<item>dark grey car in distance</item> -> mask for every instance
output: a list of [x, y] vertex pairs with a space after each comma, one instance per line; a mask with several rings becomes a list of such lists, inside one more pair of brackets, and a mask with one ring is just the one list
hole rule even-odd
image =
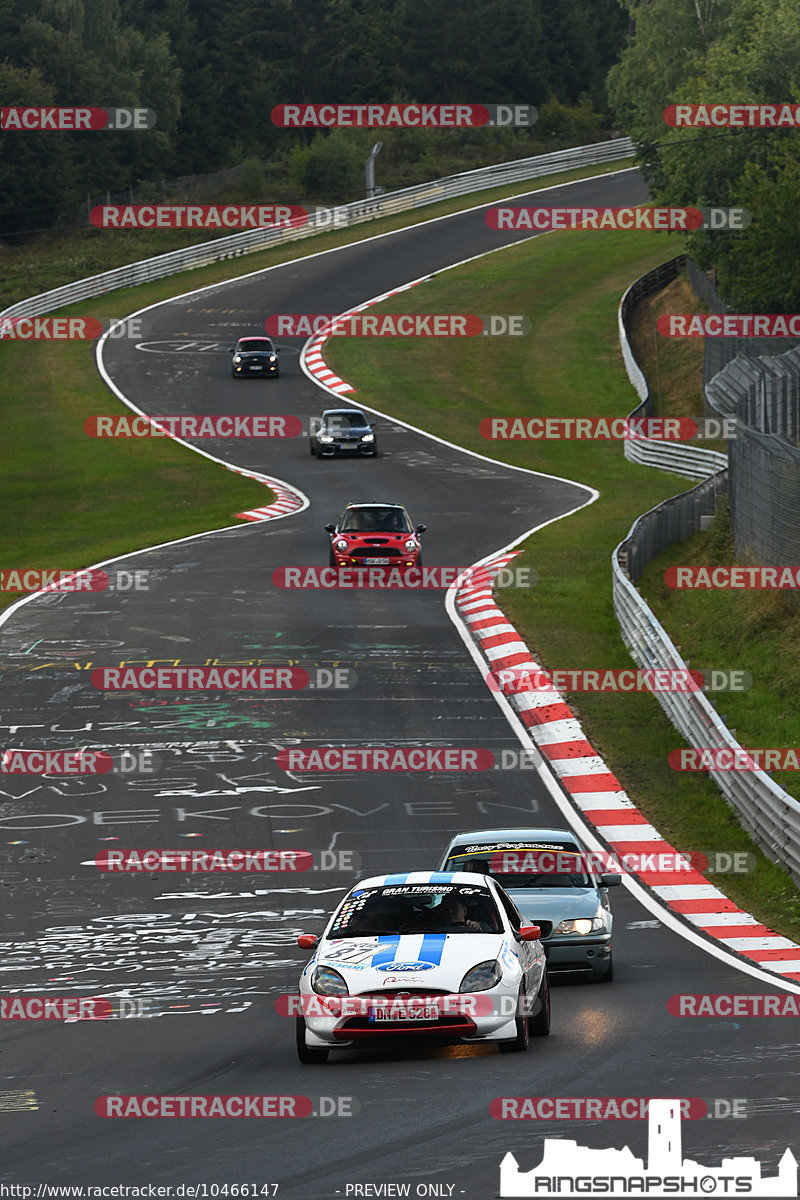
[[369, 422], [363, 412], [354, 408], [324, 410], [320, 418], [312, 419], [309, 438], [309, 449], [312, 456], [321, 457], [330, 457], [340, 454], [363, 457], [377, 457], [377, 439], [374, 433], [374, 422]]
[[232, 356], [232, 374], [234, 378], [251, 375], [279, 377], [278, 357], [274, 344], [270, 338], [263, 336], [248, 336], [239, 338], [235, 347], [230, 350]]

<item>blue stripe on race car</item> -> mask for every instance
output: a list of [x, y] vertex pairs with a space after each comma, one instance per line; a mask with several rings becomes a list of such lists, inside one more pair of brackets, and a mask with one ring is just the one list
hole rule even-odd
[[381, 935], [378, 940], [381, 947], [372, 958], [370, 965], [375, 968], [394, 961], [400, 940], [400, 934], [396, 935]]
[[447, 884], [452, 883], [453, 872], [435, 872], [431, 874], [428, 882], [432, 884]]
[[419, 955], [419, 960], [437, 965], [441, 963], [442, 955], [446, 940], [446, 934], [426, 934], [423, 939]]
[[408, 878], [408, 873], [402, 874], [390, 875], [385, 878], [381, 886], [392, 886], [406, 883]]

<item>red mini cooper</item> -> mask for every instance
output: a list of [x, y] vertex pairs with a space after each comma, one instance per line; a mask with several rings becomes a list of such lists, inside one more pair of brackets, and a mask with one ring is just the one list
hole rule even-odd
[[422, 567], [420, 535], [428, 528], [424, 525], [413, 526], [403, 505], [374, 502], [352, 503], [346, 507], [336, 524], [325, 525], [325, 529], [330, 535], [329, 565], [335, 567], [371, 566]]

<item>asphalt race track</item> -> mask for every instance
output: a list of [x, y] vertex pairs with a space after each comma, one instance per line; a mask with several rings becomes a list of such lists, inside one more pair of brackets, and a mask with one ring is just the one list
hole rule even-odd
[[[793, 1136], [799, 1048], [790, 1020], [677, 1020], [666, 1013], [673, 993], [765, 992], [766, 987], [667, 929], [622, 888], [614, 890], [616, 979], [609, 985], [558, 982], [553, 989], [553, 1032], [523, 1055], [500, 1055], [495, 1047], [335, 1052], [323, 1067], [300, 1066], [295, 1057], [293, 1023], [275, 1012], [275, 997], [294, 990], [307, 954], [295, 945], [299, 931], [319, 932], [326, 914], [356, 874], [432, 868], [453, 830], [512, 824], [563, 825], [565, 820], [532, 770], [446, 775], [285, 773], [275, 762], [281, 747], [334, 743], [516, 748], [520, 743], [477, 671], [437, 592], [281, 591], [272, 582], [273, 569], [291, 564], [327, 565], [326, 525], [351, 499], [401, 501], [425, 525], [425, 565], [468, 565], [590, 498], [586, 488], [476, 458], [379, 418], [380, 458], [356, 462], [312, 459], [305, 439], [199, 443], [221, 459], [286, 480], [310, 498], [308, 509], [280, 520], [248, 524], [135, 554], [105, 570], [141, 571], [148, 587], [83, 595], [52, 594], [21, 605], [0, 627], [3, 733], [8, 744], [36, 748], [102, 747], [138, 766], [126, 773], [51, 781], [3, 776], [0, 810], [3, 928], [0, 961], [3, 994], [146, 998], [162, 1015], [127, 1020], [6, 1022], [0, 1060], [0, 1183], [165, 1184], [275, 1184], [288, 1200], [403, 1193], [353, 1190], [355, 1185], [409, 1184], [411, 1193], [487, 1200], [498, 1193], [500, 1160], [511, 1149], [526, 1170], [539, 1161], [544, 1135], [647, 1154], [647, 1122], [502, 1122], [489, 1115], [490, 1100], [503, 1096], [674, 1096], [745, 1102], [746, 1117], [683, 1122], [684, 1153], [704, 1163], [753, 1154], [770, 1175]], [[266, 313], [341, 312], [379, 293], [521, 238], [489, 231], [479, 209], [376, 238], [321, 254], [184, 296], [143, 312], [143, 342], [106, 342], [103, 363], [117, 389], [150, 414], [297, 413], [304, 421], [336, 403], [299, 369], [300, 340], [280, 339], [280, 380], [231, 380], [228, 348], [240, 334], [262, 332]], [[290, 694], [111, 694], [91, 686], [92, 668], [148, 663], [202, 665], [215, 661], [356, 671], [356, 686]], [[303, 847], [329, 868], [312, 875], [107, 875], [93, 866], [96, 853], [113, 848]], [[187, 1094], [310, 1096], [316, 1113], [334, 1106], [353, 1115], [268, 1120], [101, 1119], [93, 1109], [100, 1095]], [[646, 198], [639, 175], [626, 170], [549, 191], [546, 203], [623, 205]]]

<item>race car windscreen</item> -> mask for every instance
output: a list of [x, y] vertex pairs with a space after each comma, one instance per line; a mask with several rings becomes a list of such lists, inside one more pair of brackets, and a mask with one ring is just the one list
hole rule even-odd
[[354, 410], [350, 410], [328, 414], [326, 421], [328, 426], [338, 426], [343, 428], [354, 427], [358, 428], [366, 426], [368, 424], [365, 417], [361, 412]]
[[502, 932], [503, 926], [496, 904], [488, 889], [464, 885], [423, 885], [404, 884], [355, 890], [344, 902], [327, 936], [333, 938], [425, 933], [461, 934]]
[[252, 338], [239, 342], [239, 350], [246, 352], [272, 352], [274, 348], [272, 342], [267, 339]]
[[340, 532], [360, 532], [365, 531], [374, 532], [409, 533], [414, 532], [404, 512], [400, 508], [380, 507], [364, 507], [351, 509], [345, 516], [340, 527]]
[[494, 842], [460, 846], [452, 851], [443, 869], [447, 871], [462, 871], [490, 875], [506, 890], [516, 890], [526, 888], [585, 888], [597, 886], [586, 873], [582, 853], [574, 843], [514, 842]]

